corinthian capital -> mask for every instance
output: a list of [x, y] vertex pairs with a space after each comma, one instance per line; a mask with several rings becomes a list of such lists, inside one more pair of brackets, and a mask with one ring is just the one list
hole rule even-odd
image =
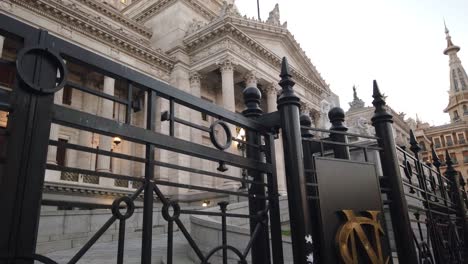
[[277, 95], [277, 94], [279, 90], [279, 88], [277, 84], [273, 82], [270, 83], [266, 85], [262, 88], [264, 93], [267, 94], [272, 94]]
[[234, 71], [235, 67], [235, 64], [233, 59], [229, 57], [226, 58], [218, 62], [217, 65], [220, 67], [220, 71], [223, 72], [230, 72]]
[[197, 72], [191, 72], [190, 74], [189, 81], [190, 79], [190, 84], [193, 85], [199, 85], [201, 82], [202, 76]]
[[246, 87], [257, 87], [257, 76], [255, 71], [249, 71], [244, 77], [244, 79], [246, 83]]

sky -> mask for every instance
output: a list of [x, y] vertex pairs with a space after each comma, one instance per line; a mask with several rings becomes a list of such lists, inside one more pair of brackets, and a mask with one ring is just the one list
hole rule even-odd
[[[462, 48], [458, 54], [464, 66], [468, 68], [468, 0], [299, 0], [260, 0], [261, 19], [266, 20], [275, 3], [279, 4], [281, 22], [287, 21], [289, 29], [330, 87], [340, 98], [341, 107], [347, 110], [352, 99], [352, 86], [356, 85], [359, 97], [370, 106], [372, 101], [372, 81], [376, 79], [382, 92], [387, 96], [387, 104], [398, 112], [405, 112], [406, 116], [416, 118], [417, 113], [419, 119], [432, 125], [440, 125], [449, 122], [449, 115], [442, 111], [448, 105], [449, 75], [448, 57], [443, 54], [446, 44], [444, 29], [444, 17], [454, 43]], [[257, 16], [257, 0], [236, 0], [236, 4], [241, 14], [250, 17]]]

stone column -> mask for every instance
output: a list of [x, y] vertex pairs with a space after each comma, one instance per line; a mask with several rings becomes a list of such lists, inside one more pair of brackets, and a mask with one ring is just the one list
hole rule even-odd
[[0, 35], [0, 58], [2, 57], [3, 49], [3, 48], [5, 37], [4, 37]]
[[227, 110], [235, 112], [235, 104], [234, 81], [234, 65], [232, 59], [225, 59], [223, 62], [219, 63], [221, 73], [222, 81], [222, 106]]
[[[101, 110], [100, 114], [102, 117], [112, 119], [113, 115], [113, 104], [115, 103], [109, 100], [101, 99]], [[98, 159], [97, 168], [97, 172], [110, 172], [110, 156], [100, 155]], [[114, 95], [115, 79], [105, 76], [104, 79], [103, 92], [110, 95]], [[99, 149], [102, 150], [110, 151], [112, 147], [112, 137], [100, 135], [99, 140]], [[106, 178], [100, 178], [100, 185], [110, 187], [114, 186], [114, 179]]]
[[[227, 58], [218, 64], [220, 68], [221, 75], [222, 81], [222, 106], [226, 109], [230, 111], [235, 112], [235, 102], [234, 79], [234, 64], [232, 58]], [[223, 180], [223, 188], [236, 190], [240, 187], [240, 183], [235, 181], [227, 180]], [[232, 176], [241, 177], [241, 173], [239, 169], [230, 166], [228, 171], [226, 173]], [[235, 136], [236, 130], [235, 125], [229, 125], [232, 135]], [[234, 152], [238, 150], [231, 149], [225, 151], [229, 151]]]
[[[190, 88], [192, 95], [197, 97], [201, 97], [201, 75], [195, 71], [190, 74]], [[198, 144], [202, 144], [202, 133], [199, 129], [191, 128], [191, 141]], [[190, 185], [201, 186], [203, 185], [203, 175], [191, 173], [190, 178]], [[201, 112], [191, 110], [190, 122], [197, 124], [201, 124]], [[191, 168], [202, 169], [203, 165], [203, 159], [198, 158], [194, 157], [191, 157]]]
[[[286, 194], [286, 184], [285, 173], [284, 160], [283, 141], [281, 136], [275, 140], [276, 161], [277, 173], [278, 192], [283, 195]], [[271, 83], [265, 87], [264, 92], [266, 98], [267, 104], [267, 111], [268, 113], [277, 111], [277, 83]], [[281, 130], [280, 133], [281, 135]]]

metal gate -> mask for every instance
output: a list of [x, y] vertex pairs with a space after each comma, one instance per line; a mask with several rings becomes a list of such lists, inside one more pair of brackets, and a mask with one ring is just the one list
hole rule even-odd
[[[227, 263], [228, 251], [235, 255], [239, 263], [246, 263], [249, 255], [254, 263], [283, 263], [283, 256], [273, 140], [273, 132], [255, 119], [263, 113], [259, 107], [260, 93], [258, 89], [247, 89], [244, 93], [246, 107], [242, 115], [231, 112], [168, 85], [40, 30], [1, 14], [0, 19], [1, 34], [16, 44], [13, 59], [0, 61], [3, 67], [11, 70], [14, 75], [12, 86], [2, 90], [0, 97], [2, 111], [8, 112], [8, 125], [2, 132], [3, 152], [0, 196], [2, 216], [0, 220], [0, 263], [31, 263], [35, 260], [45, 263], [57, 263], [52, 259], [35, 253], [45, 169], [61, 172], [62, 178], [74, 180], [81, 176], [89, 183], [111, 179], [120, 184], [133, 182], [134, 192], [115, 200], [111, 206], [112, 215], [67, 263], [77, 263], [113, 223], [118, 223], [118, 234], [117, 263], [124, 263], [125, 233], [126, 220], [133, 215], [136, 200], [142, 200], [143, 220], [141, 247], [141, 263], [152, 263], [152, 250], [153, 207], [156, 203], [162, 205], [162, 215], [167, 224], [167, 250], [166, 263], [173, 263], [172, 255], [173, 232], [177, 226], [201, 263], [209, 263], [215, 254], [220, 254], [223, 263]], [[226, 212], [227, 202], [219, 202], [220, 212], [208, 212], [186, 210], [176, 200], [170, 199], [163, 193], [162, 188], [183, 188], [248, 198], [249, 212], [244, 215]], [[59, 148], [93, 154], [98, 161], [118, 159], [139, 163], [143, 168], [143, 177], [46, 163], [48, 148]], [[82, 132], [98, 134], [103, 141], [116, 138], [138, 145], [144, 155], [134, 156], [102, 148], [96, 148], [49, 138], [51, 129], [55, 124]], [[222, 221], [222, 244], [203, 253], [180, 218], [191, 213], [220, 217]], [[122, 120], [114, 120], [111, 115], [96, 115], [67, 106], [54, 103], [54, 95], [64, 88], [90, 95], [114, 105], [120, 105], [125, 109]], [[237, 182], [249, 187], [247, 191], [236, 191], [178, 182], [170, 179], [162, 179], [155, 174], [157, 167], [189, 173], [194, 177], [206, 177]], [[120, 96], [108, 94], [104, 91], [78, 84], [69, 78], [68, 70], [72, 67], [80, 67], [95, 75], [112, 78], [122, 86], [125, 93]], [[244, 218], [250, 221], [250, 241], [241, 248], [232, 247], [227, 236], [226, 218]], [[161, 149], [177, 155], [196, 158], [218, 164], [218, 172], [209, 171], [162, 161], [155, 156]], [[213, 145], [208, 146], [178, 138], [177, 128], [196, 130], [208, 134]], [[213, 121], [209, 128], [186, 120], [188, 116], [177, 116], [181, 109], [193, 114], [210, 116]], [[243, 145], [246, 149], [247, 158], [229, 150], [233, 142]], [[244, 178], [229, 176], [222, 172], [237, 169], [244, 170], [249, 177]], [[233, 138], [234, 127], [246, 130], [246, 139]], [[144, 111], [142, 126], [138, 126], [133, 119], [137, 111]], [[169, 104], [169, 112], [157, 113], [157, 103]], [[156, 133], [156, 126], [160, 119], [168, 133]]]

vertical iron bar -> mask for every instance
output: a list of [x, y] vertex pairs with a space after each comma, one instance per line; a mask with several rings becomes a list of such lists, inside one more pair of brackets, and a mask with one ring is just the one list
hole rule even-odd
[[119, 222], [119, 230], [118, 245], [118, 249], [117, 264], [123, 264], [124, 256], [124, 252], [125, 234], [125, 230], [126, 220], [122, 219]]
[[408, 208], [401, 176], [392, 128], [393, 119], [392, 115], [387, 112], [386, 103], [379, 89], [376, 81], [374, 81], [373, 94], [373, 104], [375, 108], [375, 113], [372, 119], [372, 123], [375, 128], [379, 146], [381, 148], [380, 152], [380, 156], [383, 174], [388, 180], [390, 191], [389, 195], [391, 202], [389, 205], [395, 242], [399, 261], [406, 263], [418, 263], [418, 256], [416, 252], [410, 220], [408, 213]]
[[[278, 189], [277, 180], [277, 173], [276, 169], [271, 173], [272, 174], [267, 175], [268, 194], [269, 204], [270, 214], [269, 212], [270, 220], [271, 245], [272, 251], [272, 258], [273, 264], [283, 264], [284, 262], [282, 242], [281, 221]], [[269, 133], [266, 137], [266, 147], [268, 151], [266, 151], [266, 162], [272, 164], [273, 169], [276, 168], [276, 158], [275, 153], [274, 135]]]
[[[261, 227], [260, 235], [255, 239], [252, 247], [252, 251], [251, 255], [253, 264], [259, 264], [270, 263], [269, 234], [267, 224]], [[260, 117], [263, 112], [260, 107], [261, 91], [256, 87], [247, 87], [243, 92], [244, 101], [246, 108], [243, 112], [244, 116], [254, 119]], [[266, 207], [266, 200], [257, 199], [256, 196], [265, 196], [265, 190], [264, 186], [257, 184], [252, 184], [248, 190], [250, 195], [249, 200], [249, 211], [250, 215], [260, 215], [260, 212], [265, 211]], [[261, 145], [261, 136], [256, 132], [248, 129], [247, 134], [247, 138], [246, 153], [249, 159], [261, 161], [263, 159], [262, 154], [263, 149], [252, 147], [256, 145]], [[248, 169], [248, 175], [252, 177], [255, 182], [264, 182], [264, 173], [257, 170]], [[258, 223], [264, 221], [268, 222], [268, 219], [260, 218], [250, 219], [250, 234], [252, 235]]]
[[458, 226], [460, 226], [463, 232], [463, 245], [464, 249], [461, 250], [464, 252], [463, 258], [464, 256], [465, 262], [468, 260], [468, 230], [467, 211], [462, 193], [461, 185], [460, 180], [461, 175], [453, 167], [453, 162], [451, 158], [447, 149], [446, 150], [446, 162], [447, 168], [445, 173], [448, 179], [452, 181], [452, 187], [451, 192], [453, 192], [454, 201], [453, 201], [456, 207], [457, 213], [457, 218]]
[[284, 144], [284, 151], [288, 198], [293, 256], [294, 264], [307, 264], [307, 257], [312, 257], [313, 251], [312, 245], [306, 244], [305, 237], [312, 234], [312, 229], [306, 189], [306, 182], [304, 170], [301, 131], [299, 120], [299, 104], [300, 100], [295, 93], [293, 89], [294, 83], [289, 72], [289, 66], [286, 58], [283, 58], [279, 85], [282, 87], [282, 92], [277, 101], [281, 120], [282, 136]]
[[[323, 261], [320, 255], [320, 245], [322, 244], [320, 232], [321, 228], [320, 223], [321, 222], [320, 218], [319, 199], [309, 200], [309, 206], [311, 225], [312, 225], [313, 251], [314, 261], [315, 259], [318, 263]], [[303, 147], [304, 163], [304, 167], [306, 178], [306, 182], [316, 184], [315, 169], [314, 161], [312, 153], [311, 141], [304, 140], [302, 141]], [[303, 113], [300, 117], [300, 123], [302, 127], [311, 127], [312, 122], [311, 117]], [[301, 135], [303, 139], [312, 139], [314, 136], [309, 129], [301, 128]], [[319, 197], [318, 191], [318, 187], [314, 186], [309, 187], [307, 191], [307, 196]]]
[[170, 128], [169, 126], [170, 131], [169, 132], [170, 136], [174, 136], [175, 134], [175, 109], [174, 100], [172, 97], [170, 100]]
[[227, 206], [229, 203], [225, 201], [223, 201], [218, 203], [219, 206], [222, 214], [221, 218], [222, 222], [222, 247], [223, 264], [228, 264], [227, 247], [227, 231], [226, 212]]
[[[48, 149], [48, 143], [52, 117], [51, 109], [54, 102], [54, 93], [33, 92], [30, 87], [17, 79], [11, 97], [11, 104], [13, 108], [10, 112], [7, 126], [8, 140], [5, 168], [0, 173], [0, 210], [2, 214], [0, 221], [0, 254], [10, 260], [20, 256], [30, 257], [35, 253], [40, 213], [40, 208], [45, 172], [46, 157]], [[49, 60], [40, 55], [34, 56], [30, 53], [25, 56], [23, 61], [16, 61], [23, 66], [23, 75], [41, 88], [56, 87], [57, 66]], [[29, 32], [24, 32], [24, 48], [39, 45], [43, 49], [49, 47], [47, 31], [27, 29]], [[17, 26], [7, 25], [2, 21], [2, 27], [13, 26], [12, 30], [19, 30]], [[25, 261], [12, 261], [12, 263], [34, 263], [26, 259]]]
[[[328, 114], [331, 124], [330, 130], [333, 131], [345, 132], [349, 129], [344, 126], [345, 114], [344, 110], [338, 107], [335, 107], [330, 110]], [[345, 145], [332, 144], [333, 149], [335, 158], [349, 160], [350, 156], [349, 147]], [[330, 133], [330, 139], [335, 142], [348, 143], [347, 135], [334, 133]]]
[[126, 124], [131, 124], [132, 103], [133, 101], [133, 86], [131, 82], [129, 81], [128, 80], [127, 87], [127, 105], [125, 121]]
[[173, 220], [169, 219], [171, 220], [168, 220], [168, 231], [167, 236], [168, 234], [167, 255], [167, 264], [172, 264], [173, 260]]
[[[145, 155], [146, 160], [145, 167], [145, 184], [144, 197], [143, 220], [142, 247], [141, 264], [147, 264], [151, 263], [152, 243], [153, 208], [153, 186], [152, 182], [154, 178], [154, 169], [155, 147], [151, 144], [146, 144]], [[155, 121], [156, 107], [155, 103], [156, 101], [156, 93], [152, 90], [148, 90], [147, 102], [147, 111], [146, 130], [155, 131], [156, 125]]]
[[368, 158], [367, 148], [365, 146], [363, 149], [364, 154], [364, 158], [367, 163], [369, 161]]

